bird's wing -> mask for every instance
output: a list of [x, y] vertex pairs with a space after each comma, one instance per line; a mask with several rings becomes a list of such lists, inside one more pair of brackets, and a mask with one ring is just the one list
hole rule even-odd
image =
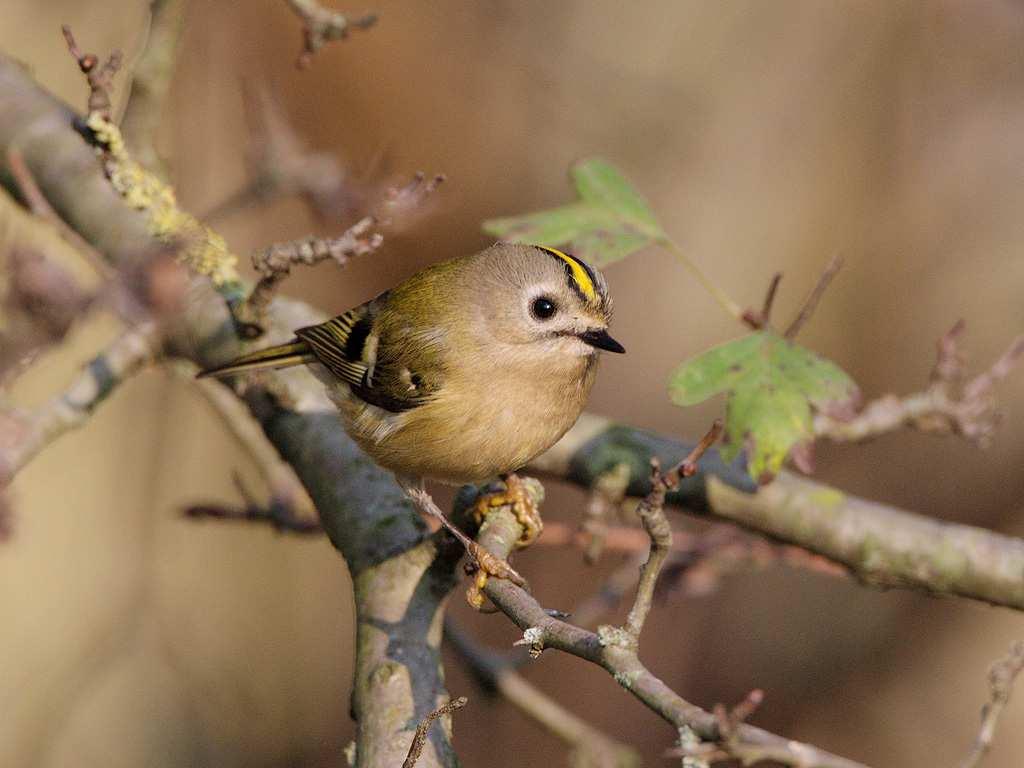
[[396, 413], [412, 409], [426, 402], [438, 384], [436, 377], [424, 376], [416, 371], [420, 356], [412, 350], [404, 334], [385, 327], [379, 322], [380, 310], [388, 298], [386, 293], [376, 299], [320, 324], [299, 329], [295, 335], [308, 344], [316, 360], [349, 386], [353, 394], [368, 403]]
[[363, 350], [372, 326], [372, 320], [368, 315], [368, 305], [364, 304], [335, 317], [323, 323], [298, 329], [295, 336], [307, 343], [318, 361], [326, 367], [337, 377], [353, 386], [362, 385], [367, 376], [369, 367], [363, 359]]

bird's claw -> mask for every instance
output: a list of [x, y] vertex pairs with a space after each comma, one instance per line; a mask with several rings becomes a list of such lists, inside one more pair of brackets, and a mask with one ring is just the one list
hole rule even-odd
[[473, 582], [466, 594], [467, 600], [474, 609], [480, 610], [484, 601], [483, 591], [489, 577], [505, 579], [528, 591], [529, 587], [526, 581], [507, 561], [496, 556], [482, 546], [474, 542], [470, 552], [475, 570]]
[[528, 546], [536, 540], [543, 530], [543, 524], [538, 507], [520, 477], [515, 474], [510, 474], [504, 480], [506, 487], [505, 491], [483, 494], [475, 503], [473, 516], [479, 526], [492, 509], [504, 506], [511, 506], [518, 522], [523, 528], [523, 532], [516, 544], [519, 549]]

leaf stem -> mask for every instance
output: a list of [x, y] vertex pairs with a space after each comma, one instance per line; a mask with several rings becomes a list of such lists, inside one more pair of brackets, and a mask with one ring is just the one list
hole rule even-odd
[[738, 321], [743, 321], [743, 311], [739, 304], [734, 301], [720, 288], [711, 281], [692, 260], [676, 243], [666, 236], [658, 241], [660, 245], [679, 259], [682, 263], [722, 308], [726, 312]]

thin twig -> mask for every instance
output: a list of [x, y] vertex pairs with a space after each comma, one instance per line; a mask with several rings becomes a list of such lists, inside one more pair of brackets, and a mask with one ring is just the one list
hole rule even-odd
[[369, 29], [377, 20], [376, 14], [369, 14], [356, 18], [350, 18], [343, 13], [324, 8], [315, 0], [286, 0], [292, 9], [299, 15], [303, 22], [304, 48], [296, 63], [299, 68], [308, 68], [314, 55], [329, 41], [346, 39], [350, 29]]
[[159, 343], [154, 323], [146, 323], [128, 331], [84, 367], [68, 388], [32, 413], [0, 412], [0, 462], [0, 487], [7, 484], [30, 460], [60, 436], [84, 424], [96, 408], [115, 388], [140, 370], [154, 358]]
[[770, 321], [771, 313], [774, 301], [778, 287], [783, 276], [781, 272], [777, 272], [773, 276], [770, 282], [768, 290], [766, 294], [761, 313], [763, 323], [767, 325]]
[[663, 754], [667, 758], [690, 758], [699, 760], [705, 765], [719, 761], [738, 760], [745, 766], [772, 759], [773, 750], [758, 746], [751, 747], [744, 745], [738, 737], [739, 727], [763, 704], [764, 694], [760, 689], [754, 689], [739, 703], [731, 707], [719, 703], [714, 706], [713, 713], [717, 722], [720, 735], [719, 743], [702, 742], [698, 739], [685, 739], [681, 736], [679, 745]]
[[743, 311], [739, 304], [729, 297], [724, 291], [711, 281], [689, 256], [673, 241], [667, 238], [660, 241], [661, 245], [678, 259], [684, 266], [691, 273], [727, 314], [738, 320], [743, 321]]
[[984, 446], [990, 442], [1001, 420], [993, 392], [995, 384], [1008, 375], [1024, 357], [1024, 335], [1017, 337], [1005, 352], [986, 370], [971, 379], [967, 379], [959, 338], [964, 328], [963, 320], [958, 322], [939, 339], [937, 359], [927, 388], [907, 396], [885, 395], [867, 404], [854, 416], [816, 413], [814, 423], [815, 435], [840, 442], [862, 441], [907, 426], [926, 432], [959, 434], [972, 443]]
[[665, 499], [668, 491], [676, 488], [681, 477], [693, 476], [697, 469], [697, 462], [722, 433], [722, 421], [716, 421], [694, 449], [677, 465], [665, 473], [660, 472], [660, 464], [656, 458], [651, 460], [652, 469], [651, 478], [652, 489], [636, 509], [650, 540], [650, 550], [647, 561], [643, 566], [634, 604], [629, 613], [624, 629], [634, 644], [638, 644], [644, 623], [652, 605], [658, 576], [672, 546], [672, 531], [664, 512]]
[[143, 52], [132, 68], [129, 97], [121, 123], [123, 133], [139, 163], [152, 171], [163, 172], [161, 159], [156, 150], [157, 135], [164, 122], [164, 108], [175, 69], [185, 10], [185, 0], [150, 0], [148, 34]]
[[[279, 100], [273, 96], [262, 83], [246, 83], [243, 92], [250, 138], [247, 154], [252, 194], [239, 193], [234, 196], [235, 211], [249, 202], [266, 203], [277, 197], [299, 195], [322, 220], [335, 222], [351, 217], [364, 203], [362, 195], [333, 153], [311, 149], [286, 114]], [[232, 210], [229, 200], [218, 215]]]
[[413, 768], [421, 755], [430, 727], [438, 718], [451, 713], [466, 706], [468, 699], [463, 696], [450, 701], [428, 714], [424, 720], [418, 725], [408, 754], [401, 768]]
[[90, 113], [95, 113], [107, 121], [111, 120], [112, 100], [111, 91], [113, 80], [123, 61], [123, 53], [119, 50], [112, 51], [106, 62], [100, 67], [98, 57], [91, 53], [83, 53], [79, 48], [68, 25], [62, 25], [62, 31], [69, 51], [77, 62], [80, 69], [85, 76], [90, 90], [87, 108]]
[[269, 524], [275, 531], [307, 535], [318, 535], [324, 532], [319, 519], [300, 515], [291, 501], [273, 494], [269, 503], [265, 505], [259, 503], [245, 485], [237, 471], [233, 476], [234, 485], [245, 502], [242, 508], [235, 508], [212, 504], [191, 506], [184, 509], [185, 516], [194, 519], [209, 518], [219, 520]]
[[507, 656], [482, 647], [449, 617], [445, 618], [444, 637], [467, 663], [471, 671], [485, 689], [496, 692], [521, 712], [567, 744], [571, 751], [570, 763], [579, 768], [631, 768], [638, 765], [638, 756], [632, 748], [613, 739], [566, 708], [532, 684], [514, 670]]
[[983, 707], [981, 717], [982, 723], [974, 744], [969, 753], [961, 763], [959, 768], [977, 768], [991, 747], [1000, 718], [1009, 700], [1016, 679], [1024, 667], [1024, 642], [1018, 641], [1012, 646], [1008, 655], [994, 664], [989, 673], [990, 700]]
[[370, 202], [378, 197], [382, 181], [370, 181], [383, 154], [378, 152], [357, 175], [342, 165], [333, 153], [315, 150], [309, 146], [286, 114], [279, 100], [260, 84], [247, 81], [243, 83], [243, 100], [249, 137], [246, 155], [250, 178], [244, 185], [217, 203], [199, 218], [212, 222], [240, 212], [253, 205], [265, 205], [279, 198], [296, 195], [304, 200], [318, 219], [327, 222], [351, 220], [359, 212], [367, 210]]
[[754, 330], [759, 330], [770, 327], [771, 313], [778, 287], [783, 276], [781, 272], [777, 272], [772, 277], [768, 287], [762, 308], [759, 312], [752, 309], [745, 310], [742, 318], [744, 322]]
[[315, 532], [319, 527], [319, 517], [311, 499], [291, 466], [282, 460], [246, 407], [228, 387], [218, 381], [194, 378], [195, 366], [176, 365], [171, 368], [200, 393], [211, 407], [234, 438], [236, 443], [247, 452], [263, 478], [270, 492], [270, 502], [264, 507], [246, 498], [247, 506], [236, 515], [224, 514], [207, 515], [217, 517], [234, 517], [250, 519], [254, 512], [257, 519], [267, 519], [277, 527], [304, 532]]
[[339, 236], [331, 238], [309, 237], [285, 243], [276, 244], [253, 254], [253, 266], [262, 276], [237, 314], [245, 324], [254, 328], [262, 327], [264, 315], [280, 284], [290, 273], [292, 267], [296, 265], [311, 266], [331, 258], [342, 268], [354, 257], [370, 254], [379, 248], [383, 241], [383, 235], [375, 229], [393, 224], [396, 218], [405, 215], [423, 203], [424, 199], [432, 193], [444, 179], [444, 175], [437, 175], [425, 183], [426, 175], [418, 171], [411, 182], [401, 187], [389, 189], [384, 199], [373, 214], [365, 216]]
[[798, 314], [784, 332], [784, 336], [789, 339], [793, 339], [813, 314], [822, 296], [830, 283], [844, 264], [840, 255], [835, 255], [828, 263], [811, 292], [805, 300]]
[[309, 237], [294, 241], [272, 245], [253, 255], [253, 265], [262, 275], [247, 301], [247, 307], [257, 322], [263, 316], [278, 286], [289, 274], [293, 265], [314, 265], [331, 258], [340, 266], [345, 266], [351, 258], [368, 254], [376, 250], [383, 241], [383, 235], [371, 231], [376, 223], [372, 217], [364, 217], [338, 237], [330, 238]]
[[[638, 659], [635, 642], [624, 631], [605, 626], [595, 633], [552, 616], [531, 595], [507, 580], [493, 579], [486, 584], [485, 592], [495, 605], [529, 636], [533, 646], [564, 651], [597, 664], [613, 675], [618, 683], [677, 729], [689, 729], [701, 740], [718, 744], [721, 740], [718, 721], [714, 715], [683, 699], [649, 671]], [[832, 754], [810, 745], [783, 738], [747, 724], [737, 726], [732, 745], [746, 757], [756, 752], [787, 766], [826, 768], [864, 768], [860, 764]], [[522, 533], [522, 527], [508, 508], [500, 508], [488, 516], [488, 527], [481, 531], [480, 543], [495, 552], [507, 553]]]

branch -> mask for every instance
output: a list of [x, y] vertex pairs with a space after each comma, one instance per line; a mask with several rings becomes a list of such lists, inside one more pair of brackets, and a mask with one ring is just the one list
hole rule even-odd
[[304, 48], [296, 63], [299, 68], [307, 68], [315, 55], [327, 42], [346, 39], [350, 29], [369, 29], [377, 20], [376, 14], [367, 14], [359, 18], [351, 19], [344, 14], [324, 8], [315, 0], [287, 0], [294, 12], [299, 15], [303, 22]]
[[449, 716], [453, 712], [465, 706], [468, 702], [467, 697], [459, 697], [430, 712], [419, 725], [416, 730], [413, 741], [402, 768], [413, 768], [421, 755], [429, 729], [437, 719], [443, 716]]
[[[253, 523], [268, 523], [275, 531], [306, 535], [320, 535], [324, 532], [319, 520], [314, 517], [304, 516], [297, 512], [292, 500], [272, 495], [270, 502], [264, 506], [260, 504], [246, 487], [239, 475], [235, 473], [233, 478], [235, 485], [245, 504], [240, 508], [231, 508], [218, 505], [194, 505], [185, 509], [185, 516], [194, 519], [212, 518], [217, 520]], [[301, 494], [305, 496], [304, 489]]]
[[195, 378], [195, 365], [176, 365], [171, 368], [200, 393], [235, 439], [236, 443], [247, 452], [263, 478], [270, 492], [270, 502], [265, 506], [257, 504], [248, 494], [236, 476], [236, 484], [247, 505], [241, 510], [230, 510], [213, 507], [194, 507], [186, 511], [192, 517], [206, 516], [268, 521], [277, 529], [308, 533], [322, 531], [316, 509], [291, 466], [282, 460], [246, 407], [229, 388], [219, 381]]
[[[0, 352], [0, 371], [18, 363], [10, 359], [62, 341], [75, 322], [96, 305], [96, 293], [84, 289], [68, 269], [39, 252], [12, 245], [7, 252], [7, 267], [6, 293], [1, 300], [6, 319]], [[21, 317], [26, 322], [14, 324], [15, 317]]]
[[[111, 121], [109, 91], [112, 79], [120, 64], [120, 54], [115, 52], [104, 66], [97, 69], [98, 58], [93, 54], [81, 54], [69, 28], [63, 28], [69, 50], [79, 63], [89, 85], [88, 113], [83, 120], [72, 116], [72, 123], [96, 149], [101, 158], [102, 169], [110, 184], [127, 206], [143, 214], [149, 238], [136, 244], [139, 253], [153, 251], [151, 238], [165, 246], [178, 247], [180, 259], [198, 274], [208, 277], [231, 311], [235, 312], [245, 295], [244, 286], [237, 269], [237, 258], [228, 248], [225, 240], [178, 206], [174, 191], [135, 160], [128, 151], [119, 127]], [[246, 324], [235, 316], [236, 331], [244, 338], [255, 338], [263, 329]], [[63, 215], [64, 219], [73, 224], [69, 216]], [[31, 163], [33, 159], [26, 156], [26, 161]], [[81, 231], [88, 238], [90, 233]]]
[[670, 758], [695, 758], [699, 766], [738, 757], [745, 766], [766, 760], [776, 761], [771, 757], [771, 750], [757, 749], [744, 754], [742, 743], [738, 738], [739, 726], [749, 718], [763, 703], [764, 695], [760, 688], [749, 692], [742, 702], [732, 707], [717, 703], [713, 710], [721, 737], [718, 743], [701, 742], [692, 732], [681, 732], [679, 746], [666, 752], [664, 756]]
[[[784, 332], [784, 338], [793, 339], [813, 314], [820, 300], [828, 286], [841, 268], [843, 263], [842, 259], [837, 255], [830, 260], [813, 289], [806, 299], [798, 314]], [[773, 291], [770, 291], [767, 303], [769, 308]]]
[[[425, 531], [389, 475], [373, 465], [344, 434], [320, 385], [305, 371], [272, 374], [279, 396], [252, 387], [244, 399], [283, 458], [293, 466], [313, 497], [331, 541], [344, 555], [354, 575], [358, 624], [356, 684], [353, 700], [361, 765], [393, 767], [405, 757], [412, 735], [407, 723], [421, 720], [445, 698], [437, 651], [440, 602], [452, 586], [454, 561], [462, 551], [446, 554]], [[724, 466], [712, 450], [700, 463], [700, 471], [667, 496], [667, 502], [707, 511], [847, 563], [853, 571], [878, 583], [909, 586], [1023, 609], [1024, 543], [975, 528], [938, 523], [917, 515], [855, 499], [820, 484], [797, 480], [784, 473], [769, 487], [756, 491], [741, 469]], [[41, 189], [62, 218], [116, 265], [151, 245], [152, 232], [146, 220], [121, 205], [93, 161], [90, 151], [70, 129], [76, 116], [38, 89], [19, 66], [0, 56], [0, 150], [16, 142]], [[648, 461], [656, 454], [667, 464], [686, 454], [686, 445], [585, 416], [561, 443], [535, 464], [537, 468], [589, 487], [595, 477], [625, 460], [630, 466], [629, 494], [639, 496], [649, 493]], [[239, 348], [222, 301], [209, 287], [199, 284], [171, 342], [172, 351], [207, 367], [226, 361]], [[323, 319], [306, 305], [277, 299], [268, 313], [270, 340], [285, 339], [293, 328]], [[666, 688], [642, 669], [625, 670], [635, 693], [656, 705]], [[521, 590], [512, 590], [521, 627], [554, 620]], [[447, 765], [455, 762], [449, 743], [433, 734], [421, 761]], [[682, 720], [688, 711], [696, 718], [712, 717], [668, 692], [666, 711]], [[605, 654], [593, 633], [582, 634], [584, 651], [598, 657]], [[487, 589], [498, 592], [515, 586], [492, 579]], [[842, 547], [831, 539], [837, 530]]]
[[383, 235], [371, 231], [377, 222], [367, 215], [336, 238], [324, 238], [310, 237], [286, 243], [276, 244], [254, 254], [253, 266], [261, 275], [260, 279], [247, 300], [243, 315], [249, 322], [258, 323], [263, 316], [279, 285], [290, 273], [292, 266], [297, 265], [312, 266], [328, 259], [334, 260], [339, 267], [344, 267], [351, 258], [374, 252], [383, 243]]
[[815, 415], [814, 430], [817, 435], [841, 442], [865, 440], [905, 426], [913, 427], [922, 431], [957, 434], [982, 446], [988, 445], [1001, 416], [996, 410], [993, 389], [995, 384], [1007, 376], [1024, 355], [1024, 335], [1015, 339], [1006, 352], [985, 371], [968, 381], [958, 340], [965, 327], [963, 321], [958, 321], [939, 341], [937, 358], [929, 386], [921, 392], [902, 397], [888, 395], [871, 402], [850, 420], [835, 419], [821, 412]]
[[471, 671], [485, 689], [496, 692], [521, 712], [567, 744], [570, 749], [570, 764], [579, 768], [633, 768], [639, 764], [639, 758], [634, 749], [615, 740], [562, 706], [515, 671], [512, 662], [506, 655], [489, 651], [481, 647], [449, 618], [445, 619], [444, 637], [469, 666]]
[[[356, 664], [352, 708], [357, 725], [356, 745], [360, 767], [393, 768], [407, 756], [415, 724], [447, 699], [439, 654], [442, 602], [453, 587], [461, 549], [443, 546], [431, 537], [391, 475], [373, 464], [345, 434], [322, 385], [308, 372], [296, 370], [267, 375], [275, 393], [250, 386], [243, 399], [280, 456], [293, 467], [312, 497], [330, 540], [345, 558], [353, 578], [357, 623]], [[152, 247], [153, 231], [151, 220], [126, 206], [96, 163], [93, 151], [73, 129], [80, 118], [38, 87], [19, 65], [0, 55], [0, 171], [5, 171], [6, 148], [16, 141], [43, 193], [60, 215], [116, 267]], [[180, 313], [169, 330], [168, 351], [204, 367], [225, 363], [239, 352], [239, 343], [220, 290], [203, 280], [192, 285], [188, 313]], [[322, 321], [323, 315], [305, 304], [277, 299], [267, 311], [270, 342], [289, 339], [294, 328]], [[418, 765], [428, 768], [454, 766], [456, 758], [445, 733], [432, 730]], [[0, 184], [10, 177], [0, 172]]]
[[[667, 495], [667, 503], [737, 524], [781, 542], [797, 545], [845, 566], [851, 574], [870, 586], [911, 588], [935, 595], [954, 595], [1024, 611], [1024, 540], [971, 526], [941, 522], [928, 517], [856, 497], [826, 485], [783, 472], [771, 483], [758, 489], [739, 466], [726, 466], [714, 449], [701, 460], [696, 476], [681, 481], [678, 490]], [[569, 480], [587, 489], [601, 473], [622, 462], [628, 462], [631, 472], [628, 494], [640, 497], [650, 492], [649, 461], [654, 455], [667, 464], [679, 461], [693, 446], [612, 422], [586, 413], [559, 443], [531, 464], [530, 470]]]
[[[554, 648], [602, 666], [624, 688], [677, 729], [689, 729], [700, 739], [718, 744], [724, 742], [717, 717], [683, 699], [649, 671], [638, 659], [635, 643], [624, 630], [603, 626], [595, 633], [553, 617], [539, 605], [533, 597], [508, 580], [491, 579], [483, 590], [499, 609], [521, 628], [534, 649]], [[751, 762], [766, 759], [801, 768], [863, 768], [860, 764], [828, 753], [813, 746], [780, 737], [746, 724], [737, 727], [730, 743], [732, 756]], [[478, 536], [479, 543], [498, 556], [507, 556], [523, 531], [510, 507], [494, 509], [488, 516]], [[461, 493], [455, 503], [464, 509], [474, 500], [471, 495]]]
[[326, 221], [344, 220], [362, 208], [363, 194], [332, 153], [312, 150], [285, 114], [281, 105], [261, 83], [244, 82], [243, 87], [243, 101], [248, 129], [246, 156], [250, 179], [242, 186], [200, 217], [210, 223], [242, 211], [252, 205], [264, 205], [280, 197], [297, 195], [303, 198], [319, 219]]
[[114, 274], [100, 254], [82, 237], [73, 229], [66, 224], [51, 206], [42, 193], [18, 149], [12, 146], [8, 148], [7, 155], [8, 166], [16, 184], [18, 192], [34, 215], [52, 224], [63, 238], [78, 250], [96, 270], [100, 276], [108, 278]]
[[[580, 527], [580, 533], [586, 537], [584, 557], [588, 564], [596, 563], [605, 549], [609, 532], [608, 519], [621, 510], [629, 481], [630, 469], [628, 464], [622, 463], [614, 467], [597, 478], [590, 491], [585, 510], [585, 518]], [[551, 530], [542, 542], [546, 543], [552, 540]]]
[[681, 477], [690, 477], [696, 473], [698, 461], [721, 435], [723, 425], [717, 420], [712, 427], [687, 456], [669, 471], [661, 474], [659, 459], [652, 457], [651, 490], [638, 506], [637, 513], [650, 539], [650, 549], [647, 561], [641, 568], [641, 575], [634, 604], [629, 613], [624, 629], [629, 636], [633, 647], [638, 647], [640, 634], [652, 604], [657, 580], [664, 562], [672, 547], [672, 530], [663, 510], [667, 493], [677, 487]]
[[773, 274], [769, 284], [761, 310], [759, 311], [749, 308], [743, 312], [741, 320], [753, 330], [760, 330], [771, 326], [771, 313], [779, 285], [783, 276], [781, 271]]
[[112, 100], [110, 92], [114, 78], [123, 61], [123, 53], [119, 50], [114, 50], [102, 67], [96, 54], [81, 52], [68, 25], [63, 25], [61, 28], [69, 51], [86, 78], [90, 93], [87, 103], [87, 109], [90, 114], [94, 114], [105, 121], [111, 121]]
[[1016, 679], [1024, 667], [1024, 642], [1019, 641], [1012, 646], [1008, 655], [993, 665], [989, 673], [990, 699], [982, 709], [982, 724], [975, 742], [970, 752], [960, 764], [961, 768], [977, 768], [991, 747], [999, 720], [1009, 700]]
[[163, 110], [175, 68], [180, 38], [184, 20], [185, 0], [150, 0], [148, 38], [143, 52], [133, 68], [129, 99], [121, 123], [121, 130], [141, 165], [154, 171], [161, 171], [163, 163], [156, 150], [157, 134], [163, 122]]
[[383, 234], [372, 229], [394, 224], [395, 217], [406, 215], [419, 206], [444, 180], [444, 175], [437, 175], [424, 184], [425, 174], [418, 172], [410, 183], [402, 187], [389, 189], [384, 201], [378, 206], [381, 212], [363, 217], [340, 236], [333, 238], [310, 237], [271, 246], [253, 255], [253, 266], [261, 274], [261, 278], [237, 313], [243, 324], [253, 327], [262, 326], [264, 314], [278, 287], [294, 265], [311, 266], [332, 258], [340, 268], [346, 266], [351, 258], [369, 254], [377, 250], [383, 242]]
[[140, 370], [155, 357], [157, 339], [153, 324], [148, 323], [127, 332], [84, 367], [65, 392], [54, 398], [33, 413], [25, 414], [0, 412], [0, 422], [4, 427], [0, 432], [0, 487], [9, 483], [20, 469], [57, 438], [85, 423], [99, 404], [105, 400], [115, 388]]

